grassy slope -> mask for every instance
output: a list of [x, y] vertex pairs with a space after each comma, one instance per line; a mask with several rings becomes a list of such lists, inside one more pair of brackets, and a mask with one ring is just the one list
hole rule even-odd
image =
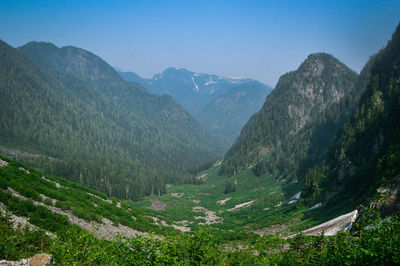
[[[43, 211], [43, 207], [33, 206], [32, 201], [40, 202], [56, 207], [69, 212], [78, 217], [87, 221], [101, 222], [103, 217], [110, 220], [115, 224], [122, 224], [141, 231], [148, 231], [160, 232], [160, 228], [152, 224], [151, 218], [146, 217], [144, 213], [136, 208], [129, 206], [127, 202], [108, 197], [104, 194], [88, 188], [76, 183], [68, 181], [62, 178], [47, 175], [38, 170], [29, 168], [18, 163], [1, 157], [2, 160], [9, 162], [8, 166], [0, 167], [0, 201], [10, 210], [16, 215], [29, 217], [35, 213]], [[11, 188], [28, 199], [24, 200], [18, 199], [9, 192], [6, 188]], [[42, 221], [54, 218], [49, 216], [62, 216], [48, 213], [43, 215]], [[65, 229], [69, 223], [65, 223], [58, 226], [48, 228], [57, 228], [61, 230]], [[55, 202], [47, 201], [39, 194], [42, 194], [56, 201]], [[42, 228], [43, 223], [37, 220], [37, 226]], [[56, 187], [57, 182], [61, 187]], [[120, 204], [119, 208], [117, 202]]]

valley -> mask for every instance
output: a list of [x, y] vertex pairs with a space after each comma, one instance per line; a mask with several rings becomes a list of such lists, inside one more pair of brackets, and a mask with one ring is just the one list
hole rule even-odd
[[[113, 38], [111, 54], [103, 51], [100, 45], [91, 47], [96, 53], [73, 45], [59, 46], [51, 42], [31, 41], [15, 47], [0, 39], [0, 265], [396, 265], [400, 263], [400, 106], [400, 23], [383, 49], [376, 50], [358, 72], [345, 64], [350, 59], [339, 52], [340, 58], [313, 48], [294, 65], [284, 61], [295, 54], [281, 49], [273, 64], [262, 62], [270, 70], [286, 66], [273, 88], [258, 80], [223, 73], [236, 73], [239, 68], [244, 73], [259, 73], [261, 64], [245, 65], [258, 45], [247, 45], [252, 39], [245, 33], [240, 40], [243, 67], [228, 60], [237, 57], [228, 50], [220, 51], [212, 67], [204, 60], [203, 64], [216, 71], [222, 63], [232, 70], [211, 74], [189, 70], [194, 62], [214, 53], [202, 38], [202, 46], [208, 48], [185, 58], [185, 68], [170, 67], [190, 46], [165, 56], [158, 50], [180, 42], [167, 34], [151, 45], [146, 41], [153, 32], [134, 36], [136, 42], [158, 52], [142, 62], [127, 62], [141, 57], [132, 50], [120, 51], [118, 42], [133, 37]], [[123, 56], [125, 65], [136, 66], [160, 62], [156, 69], [165, 69], [148, 79], [130, 71], [123, 71], [107, 61]]]

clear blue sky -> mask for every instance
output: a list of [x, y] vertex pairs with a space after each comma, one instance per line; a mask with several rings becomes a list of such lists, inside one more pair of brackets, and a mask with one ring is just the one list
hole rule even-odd
[[384, 46], [400, 21], [400, 0], [359, 0], [313, 1], [299, 0], [253, 1], [249, 0], [237, 1], [202, 0], [192, 1], [157, 1], [149, 0], [135, 1], [75, 0], [63, 1], [59, 0], [39, 1], [0, 0], [0, 38], [15, 47], [33, 40], [51, 42], [59, 46], [72, 45], [86, 49], [100, 56], [112, 65], [125, 70], [133, 71], [144, 77], [150, 77], [170, 66], [189, 69], [196, 72], [211, 73], [228, 76], [240, 76], [253, 78], [274, 86], [281, 75], [298, 67], [308, 54], [315, 52], [329, 52], [353, 69], [359, 72], [370, 56]]

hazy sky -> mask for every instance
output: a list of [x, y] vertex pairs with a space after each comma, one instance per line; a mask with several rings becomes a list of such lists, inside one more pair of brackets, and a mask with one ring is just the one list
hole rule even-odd
[[298, 67], [308, 54], [315, 52], [329, 52], [353, 69], [359, 72], [370, 56], [384, 46], [400, 21], [400, 0], [330, 1], [326, 0], [314, 1], [299, 0], [253, 1], [249, 0], [237, 1], [200, 0], [194, 1], [159, 1], [147, 0], [137, 1], [95, 0], [62, 1], [0, 0], [0, 38], [15, 47], [22, 45], [32, 40], [52, 42], [58, 46], [71, 45], [86, 49], [98, 55], [112, 65], [125, 70], [133, 71], [144, 77], [149, 77], [171, 66], [206, 73], [213, 73], [226, 76], [239, 76], [253, 78], [274, 86], [281, 75]]

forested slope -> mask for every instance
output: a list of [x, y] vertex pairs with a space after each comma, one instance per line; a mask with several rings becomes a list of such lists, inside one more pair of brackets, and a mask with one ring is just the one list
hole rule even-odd
[[[138, 84], [125, 82], [111, 67], [98, 57], [87, 51], [73, 47], [58, 48], [49, 43], [30, 43], [16, 50], [2, 41], [0, 45], [1, 61], [0, 89], [2, 93], [0, 111], [1, 121], [0, 144], [9, 148], [23, 150], [43, 156], [30, 160], [31, 165], [45, 169], [56, 175], [63, 176], [114, 196], [127, 199], [137, 199], [147, 194], [162, 193], [165, 182], [191, 182], [192, 173], [204, 164], [218, 157], [219, 151], [218, 145], [195, 120], [168, 96], [156, 96], [149, 93]], [[19, 51], [30, 57], [23, 56]]]
[[400, 26], [398, 26], [387, 46], [375, 56], [371, 69], [370, 79], [366, 92], [362, 95], [357, 109], [351, 118], [337, 134], [330, 147], [324, 162], [309, 171], [307, 175], [303, 194], [307, 203], [311, 204], [319, 201], [324, 203], [329, 200], [333, 201], [345, 199], [364, 203], [369, 201], [375, 195], [373, 206], [392, 213], [400, 208], [398, 203], [400, 182], [399, 178], [400, 170], [400, 126], [399, 122], [400, 114]]
[[281, 77], [275, 89], [267, 98], [262, 109], [254, 115], [243, 128], [239, 137], [227, 153], [222, 164], [220, 173], [234, 175], [249, 167], [254, 167], [255, 174], [262, 175], [267, 172], [272, 173], [279, 172], [281, 177], [285, 179], [298, 178], [301, 171], [308, 165], [312, 164], [324, 154], [326, 148], [337, 130], [351, 114], [364, 88], [361, 83], [357, 82], [358, 78], [357, 74], [335, 58], [328, 54], [312, 54], [301, 65], [298, 70], [286, 74]]

